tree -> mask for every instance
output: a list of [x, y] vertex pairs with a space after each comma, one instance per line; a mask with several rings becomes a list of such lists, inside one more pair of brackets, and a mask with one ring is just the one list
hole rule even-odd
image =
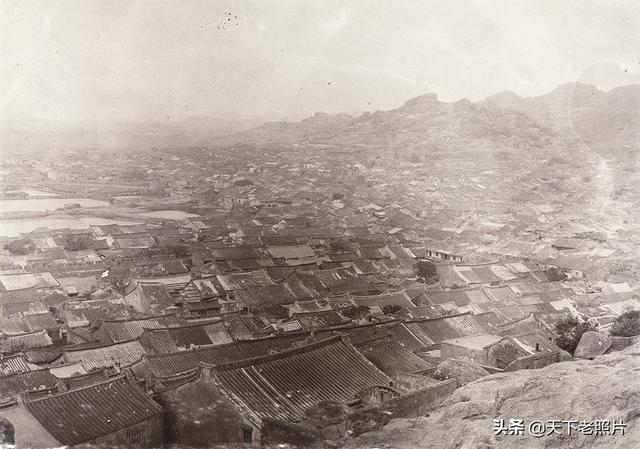
[[615, 319], [610, 332], [611, 336], [630, 337], [640, 335], [640, 311], [634, 310], [633, 311], [629, 311], [622, 314]]
[[438, 282], [439, 278], [438, 279], [437, 266], [433, 262], [427, 261], [418, 261], [416, 265], [418, 278], [427, 283], [433, 283]]
[[387, 315], [392, 315], [396, 313], [402, 309], [402, 307], [398, 305], [394, 305], [390, 304], [389, 305], [385, 305], [382, 309], [383, 313]]
[[568, 316], [559, 320], [555, 325], [556, 341], [557, 346], [571, 354], [573, 354], [582, 336], [585, 332], [595, 330], [594, 326], [588, 321], [580, 322], [571, 316]]
[[112, 286], [114, 290], [123, 295], [126, 294], [128, 289], [132, 282], [130, 267], [123, 265], [124, 266], [112, 267], [109, 271], [109, 278]]
[[188, 247], [183, 245], [175, 245], [171, 247], [172, 251], [177, 258], [182, 259], [189, 257], [190, 253]]
[[333, 239], [330, 244], [330, 248], [335, 251], [338, 252], [348, 252], [353, 251], [353, 249], [351, 245], [347, 240], [343, 239]]
[[89, 247], [87, 239], [80, 236], [74, 235], [70, 235], [65, 238], [64, 247], [65, 250], [72, 251], [86, 250]]
[[369, 308], [365, 306], [354, 306], [347, 309], [341, 310], [341, 313], [346, 317], [352, 319], [361, 319], [369, 316]]
[[567, 274], [563, 271], [555, 267], [549, 267], [545, 272], [549, 281], [563, 281], [567, 279]]
[[22, 239], [18, 240], [15, 240], [6, 244], [3, 248], [15, 255], [26, 255], [32, 253], [36, 248], [35, 244], [32, 240], [28, 239]]

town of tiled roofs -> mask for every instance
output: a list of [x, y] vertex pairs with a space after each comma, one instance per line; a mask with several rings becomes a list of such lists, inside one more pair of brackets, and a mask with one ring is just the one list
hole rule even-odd
[[[21, 448], [87, 444], [202, 447], [223, 444], [299, 444], [378, 429], [393, 417], [424, 415], [455, 391], [458, 380], [437, 378], [437, 367], [455, 358], [494, 373], [541, 367], [569, 358], [557, 344], [555, 323], [567, 316], [592, 323], [602, 332], [608, 332], [619, 314], [640, 309], [639, 284], [633, 273], [639, 234], [630, 223], [614, 234], [605, 232], [602, 220], [574, 208], [564, 212], [543, 195], [498, 188], [499, 200], [489, 200], [465, 187], [464, 172], [475, 173], [476, 167], [462, 167], [459, 179], [438, 163], [416, 175], [414, 166], [380, 153], [379, 161], [397, 176], [388, 178], [385, 170], [361, 163], [354, 154], [323, 150], [303, 157], [293, 150], [265, 150], [263, 165], [236, 147], [232, 154], [209, 152], [196, 164], [179, 152], [172, 164], [149, 157], [136, 163], [152, 168], [162, 187], [125, 187], [106, 208], [123, 212], [123, 220], [100, 220], [81, 229], [40, 229], [1, 239], [0, 272], [0, 417], [13, 425], [14, 442]], [[22, 240], [34, 242], [29, 255], [14, 254], [3, 245]], [[498, 183], [510, 183], [489, 171], [484, 176]], [[173, 173], [172, 165], [190, 167], [185, 173]], [[509, 195], [532, 197], [524, 205]], [[371, 427], [355, 426], [366, 415]], [[99, 187], [111, 192], [109, 181]]]

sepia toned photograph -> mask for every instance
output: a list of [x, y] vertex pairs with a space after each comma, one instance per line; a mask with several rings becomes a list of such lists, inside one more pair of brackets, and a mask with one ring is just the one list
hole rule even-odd
[[619, 0], [0, 0], [0, 449], [106, 448], [129, 449], [640, 449], [640, 1]]

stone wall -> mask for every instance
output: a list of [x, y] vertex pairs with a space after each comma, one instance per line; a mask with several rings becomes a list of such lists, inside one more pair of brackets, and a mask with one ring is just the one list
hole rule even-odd
[[265, 418], [262, 423], [261, 442], [262, 446], [267, 446], [283, 444], [287, 444], [299, 448], [313, 446], [320, 440], [320, 434], [314, 430], [303, 427], [297, 424], [285, 422], [269, 418]]
[[165, 409], [164, 436], [165, 444], [169, 445], [173, 444], [194, 447], [209, 447], [219, 444], [243, 442], [243, 431], [250, 429], [252, 434], [252, 442], [260, 442], [259, 430], [249, 423], [219, 389], [212, 380], [205, 379], [201, 377], [193, 381], [158, 395], [158, 400]]
[[392, 419], [398, 418], [413, 417], [424, 415], [437, 404], [452, 394], [457, 386], [456, 380], [450, 379], [386, 401], [377, 406], [367, 407], [355, 411], [348, 415], [326, 423], [319, 430], [324, 439], [339, 439], [347, 437], [353, 437], [366, 432], [380, 429]]
[[525, 369], [535, 369], [542, 368], [548, 365], [566, 360], [561, 351], [558, 351], [550, 354], [547, 353], [543, 354], [535, 354], [518, 358], [509, 364], [503, 371], [515, 371]]
[[154, 418], [107, 435], [87, 444], [94, 445], [100, 447], [127, 447], [150, 448], [158, 448], [162, 446], [163, 442], [163, 416], [160, 414]]

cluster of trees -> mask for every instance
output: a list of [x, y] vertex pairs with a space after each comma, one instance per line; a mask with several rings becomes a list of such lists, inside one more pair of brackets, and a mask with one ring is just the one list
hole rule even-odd
[[363, 306], [354, 306], [340, 311], [346, 317], [352, 319], [359, 320], [364, 318], [368, 319], [370, 316], [370, 312], [369, 307]]
[[545, 272], [547, 277], [549, 281], [563, 281], [567, 279], [567, 274], [563, 271], [559, 269], [554, 267], [549, 267]]
[[70, 251], [77, 251], [89, 249], [89, 243], [87, 239], [81, 236], [73, 235], [69, 235], [71, 236], [66, 237], [64, 244], [64, 249]]
[[435, 283], [439, 281], [436, 265], [432, 262], [428, 261], [418, 261], [416, 265], [417, 273], [418, 278], [423, 282], [428, 283]]
[[573, 354], [582, 336], [586, 332], [595, 330], [595, 327], [588, 321], [579, 322], [576, 318], [569, 316], [558, 321], [555, 326], [556, 340], [556, 345], [571, 354]]
[[36, 247], [34, 242], [30, 239], [19, 239], [5, 244], [4, 249], [9, 251], [14, 255], [25, 255], [30, 254], [35, 251]]
[[616, 318], [609, 333], [613, 336], [626, 337], [632, 337], [640, 335], [640, 311], [633, 310], [624, 313]]
[[112, 287], [114, 290], [122, 295], [126, 294], [133, 281], [130, 268], [128, 265], [122, 265], [118, 266], [114, 266], [109, 269], [109, 273], [108, 277]]
[[[573, 354], [583, 334], [588, 331], [595, 331], [597, 330], [593, 324], [587, 321], [580, 322], [575, 317], [565, 317], [557, 322], [555, 328], [557, 346], [566, 351]], [[633, 310], [623, 313], [615, 319], [609, 334], [618, 337], [632, 337], [640, 335], [640, 311]]]

